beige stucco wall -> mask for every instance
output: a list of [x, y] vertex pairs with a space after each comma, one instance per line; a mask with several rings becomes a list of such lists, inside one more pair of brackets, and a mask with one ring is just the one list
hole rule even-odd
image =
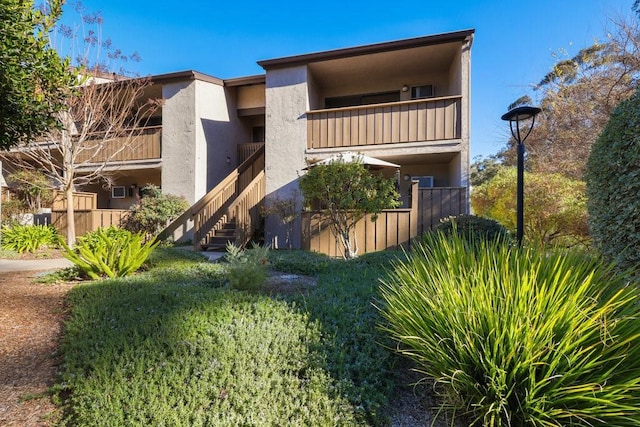
[[[309, 98], [307, 82], [307, 68], [303, 66], [284, 69], [269, 70], [266, 75], [266, 142], [265, 146], [266, 172], [266, 201], [267, 209], [275, 198], [288, 199], [298, 190], [298, 176], [305, 164], [305, 152], [307, 131], [305, 114], [309, 107]], [[286, 247], [286, 230], [277, 217], [270, 215], [266, 221], [265, 241], [276, 247]], [[293, 247], [300, 247], [300, 227], [299, 219], [294, 227], [294, 234], [291, 239]]]
[[188, 81], [167, 84], [163, 85], [162, 94], [164, 101], [162, 116], [163, 125], [162, 130], [162, 188], [164, 193], [182, 196], [190, 203], [195, 202], [198, 196], [196, 189], [197, 159], [202, 156], [202, 150], [196, 146], [196, 132], [195, 128], [196, 114], [195, 96], [196, 86], [195, 81]]

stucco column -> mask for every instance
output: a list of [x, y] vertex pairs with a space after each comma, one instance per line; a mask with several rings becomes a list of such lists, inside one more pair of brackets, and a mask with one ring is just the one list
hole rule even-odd
[[[275, 199], [286, 200], [296, 196], [299, 208], [301, 208], [301, 195], [299, 194], [298, 177], [305, 165], [305, 156], [307, 132], [306, 125], [306, 113], [309, 108], [308, 77], [306, 65], [291, 68], [268, 70], [266, 74], [266, 142], [265, 146], [266, 196], [266, 205], [268, 210]], [[265, 241], [276, 247], [287, 248], [285, 224], [274, 214], [267, 216], [265, 227]], [[300, 217], [295, 220], [291, 237], [291, 247], [299, 248], [301, 243], [300, 234]]]

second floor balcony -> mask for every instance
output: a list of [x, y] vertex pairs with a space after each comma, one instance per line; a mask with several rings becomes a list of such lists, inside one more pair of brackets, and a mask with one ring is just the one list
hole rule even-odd
[[[153, 126], [132, 130], [122, 137], [116, 137], [105, 139], [104, 135], [96, 134], [95, 138], [87, 137], [87, 151], [81, 152], [76, 160], [77, 162], [98, 163], [106, 162], [113, 163], [133, 161], [156, 160], [161, 158], [161, 144], [162, 126]], [[91, 145], [93, 138], [95, 145]]]
[[307, 149], [345, 148], [369, 145], [398, 144], [404, 143], [437, 141], [457, 139], [461, 137], [461, 96], [442, 97], [348, 107], [317, 110], [307, 112]]

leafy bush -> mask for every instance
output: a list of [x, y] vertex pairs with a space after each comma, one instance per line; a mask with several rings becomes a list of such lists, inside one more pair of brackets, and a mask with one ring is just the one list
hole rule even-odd
[[121, 227], [133, 233], [144, 233], [147, 239], [151, 239], [155, 236], [166, 226], [168, 222], [180, 216], [189, 206], [188, 202], [182, 197], [171, 195], [164, 195], [157, 186], [151, 185], [147, 185], [141, 189], [142, 197], [139, 201], [131, 207], [127, 215], [121, 223]]
[[28, 207], [23, 201], [16, 198], [11, 199], [2, 202], [1, 211], [2, 224], [11, 226], [15, 225], [19, 225], [19, 223], [14, 217], [20, 214], [22, 214], [28, 211]]
[[498, 240], [508, 241], [510, 237], [508, 230], [498, 222], [494, 220], [473, 215], [463, 215], [454, 216], [442, 219], [440, 223], [436, 226], [434, 231], [443, 233], [445, 235], [457, 234], [470, 242], [479, 242], [485, 240], [493, 241]]
[[15, 225], [11, 227], [3, 226], [1, 231], [2, 237], [2, 245], [6, 248], [21, 253], [27, 252], [35, 253], [39, 248], [47, 246], [48, 247], [56, 246], [61, 242], [56, 230], [52, 226], [38, 225]]
[[149, 255], [159, 243], [151, 241], [144, 243], [144, 237], [142, 233], [134, 234], [125, 230], [119, 230], [112, 227], [106, 229], [101, 228], [78, 239], [73, 249], [62, 243], [65, 250], [64, 256], [76, 265], [88, 276], [93, 279], [97, 279], [101, 277], [121, 277], [129, 275], [139, 269]]
[[390, 209], [399, 206], [399, 195], [395, 188], [395, 180], [381, 175], [373, 175], [362, 163], [349, 161], [341, 156], [333, 162], [311, 166], [305, 175], [300, 178], [299, 183], [306, 205], [319, 204], [322, 215], [326, 217], [336, 239], [340, 244], [344, 259], [356, 258], [357, 254], [357, 249], [353, 235], [356, 223], [367, 214], [372, 214], [371, 219], [375, 220], [377, 214], [384, 209]]
[[[585, 183], [557, 174], [533, 173], [525, 172], [524, 191], [524, 218], [525, 238], [530, 242], [537, 244], [570, 246], [588, 241], [587, 213], [585, 189]], [[474, 212], [481, 216], [493, 219], [504, 225], [508, 230], [516, 231], [516, 167], [502, 167], [492, 179], [473, 189], [471, 196], [471, 202]]]
[[381, 288], [385, 304], [381, 311], [388, 322], [384, 327], [401, 345], [401, 351], [415, 360], [423, 373], [434, 379], [444, 391], [449, 404], [466, 412], [474, 424], [489, 426], [525, 425], [540, 426], [591, 426], [596, 425], [623, 426], [640, 425], [640, 307], [637, 303], [640, 293], [637, 287], [628, 285], [628, 278], [614, 275], [611, 268], [594, 259], [574, 253], [536, 249], [522, 251], [497, 242], [485, 243], [478, 252], [469, 251], [469, 244], [457, 236], [432, 235], [429, 242], [410, 253], [407, 263], [399, 263]]
[[592, 147], [587, 166], [586, 175], [590, 231], [594, 242], [608, 260], [616, 261], [621, 268], [637, 268], [640, 264], [640, 187], [640, 92], [636, 92], [634, 96], [618, 105], [603, 132]]
[[269, 248], [253, 244], [251, 249], [246, 250], [229, 243], [226, 248], [227, 252], [225, 258], [228, 263], [226, 267], [229, 283], [232, 288], [242, 290], [250, 290], [259, 288], [265, 281], [268, 275], [267, 270]]

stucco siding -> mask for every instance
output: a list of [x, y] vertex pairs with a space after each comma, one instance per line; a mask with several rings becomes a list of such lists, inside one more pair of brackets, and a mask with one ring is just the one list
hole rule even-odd
[[196, 159], [199, 154], [195, 143], [196, 135], [194, 123], [196, 119], [195, 96], [195, 81], [169, 83], [163, 86], [162, 93], [164, 101], [162, 112], [162, 188], [164, 193], [182, 196], [191, 204], [197, 200], [197, 195], [194, 184], [196, 177]]
[[[274, 70], [268, 72], [266, 78], [266, 133], [265, 156], [267, 207], [273, 198], [286, 199], [290, 198], [298, 189], [298, 176], [305, 164], [305, 152], [307, 132], [305, 114], [309, 107], [309, 98], [307, 80], [307, 68], [303, 66]], [[284, 247], [286, 243], [286, 231], [277, 217], [271, 216], [267, 218], [265, 239], [275, 246]], [[293, 247], [300, 247], [300, 226], [296, 224], [294, 234], [290, 240]]]

